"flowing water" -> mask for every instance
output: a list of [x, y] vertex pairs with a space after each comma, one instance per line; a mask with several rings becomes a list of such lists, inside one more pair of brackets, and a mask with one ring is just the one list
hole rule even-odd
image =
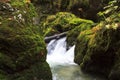
[[75, 46], [73, 46], [68, 50], [66, 50], [66, 39], [65, 37], [58, 40], [54, 40], [56, 39], [50, 41], [48, 45], [47, 46], [48, 53], [47, 57], [47, 61], [49, 64], [50, 65], [53, 77], [53, 80], [104, 80], [106, 79], [96, 77], [94, 77], [96, 76], [92, 77], [90, 75], [82, 73], [80, 70], [80, 67], [76, 64], [75, 64], [73, 60], [74, 60], [74, 50]]

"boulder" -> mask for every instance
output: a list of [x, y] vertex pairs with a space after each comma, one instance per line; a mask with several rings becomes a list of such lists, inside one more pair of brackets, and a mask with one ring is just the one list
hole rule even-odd
[[95, 74], [101, 75], [106, 77], [110, 79], [108, 80], [120, 80], [120, 76], [119, 78], [120, 72], [120, 47], [119, 49], [120, 45], [120, 19], [119, 21], [120, 16], [119, 11], [120, 9], [119, 4], [120, 2], [115, 0], [113, 1], [111, 1], [107, 7], [106, 5], [106, 10], [102, 12], [100, 12], [101, 16], [103, 16], [103, 20], [105, 21], [101, 21], [97, 26], [92, 28], [93, 29], [82, 31], [80, 34], [77, 39], [75, 50], [75, 56], [74, 61], [78, 64], [79, 64], [82, 70], [86, 72], [89, 72]]
[[[47, 53], [45, 44], [43, 36], [40, 34], [39, 27], [33, 24], [32, 21], [32, 17], [30, 10], [31, 12], [31, 7], [33, 10], [33, 7], [31, 3], [30, 4], [30, 6], [26, 6], [29, 5], [23, 2], [19, 2], [18, 0], [16, 0], [17, 2], [14, 1], [10, 4], [12, 8], [15, 8], [15, 11], [9, 12], [9, 9], [1, 10], [0, 11], [1, 12], [0, 15], [0, 52], [0, 80], [52, 80], [52, 75], [49, 66], [46, 61], [46, 57]], [[17, 3], [17, 5], [15, 4], [13, 3]], [[22, 11], [26, 11], [25, 13]], [[22, 12], [18, 11], [21, 10]], [[7, 3], [2, 3], [5, 4]], [[6, 14], [3, 14], [4, 13]]]
[[[119, 32], [120, 32], [119, 28], [118, 23], [112, 23], [111, 26], [110, 24], [108, 29], [108, 24], [107, 24], [103, 22], [103, 23], [101, 22], [100, 24], [95, 27], [92, 28], [94, 29], [84, 31], [82, 32], [81, 33], [77, 39], [75, 50], [75, 57], [74, 61], [82, 67], [80, 68], [84, 71], [100, 74], [108, 77], [109, 74], [111, 70], [116, 62], [117, 55], [116, 52], [117, 52], [119, 48], [118, 46], [120, 46], [119, 41], [120, 37]], [[114, 27], [117, 25], [117, 28]]]
[[68, 12], [60, 12], [55, 15], [48, 16], [46, 20], [43, 24], [43, 26], [45, 30], [44, 32], [45, 36], [49, 35], [53, 35], [55, 33], [60, 33], [68, 31], [74, 28], [75, 28], [76, 24], [77, 25], [81, 23], [79, 21], [82, 19], [77, 18], [75, 15]]
[[82, 31], [91, 29], [94, 25], [95, 23], [93, 21], [89, 20], [82, 19], [78, 18], [79, 19], [74, 19], [73, 23], [74, 21], [74, 25], [76, 25], [75, 28], [71, 29], [73, 30], [68, 31], [67, 37], [66, 42], [67, 40], [67, 47], [73, 46], [76, 42], [76, 39]]

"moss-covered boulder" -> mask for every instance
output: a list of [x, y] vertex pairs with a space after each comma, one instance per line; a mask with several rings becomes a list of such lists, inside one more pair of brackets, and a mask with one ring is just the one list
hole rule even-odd
[[81, 32], [81, 33], [78, 38], [76, 43], [75, 52], [75, 57], [74, 61], [80, 65], [82, 70], [85, 71], [95, 73], [101, 74], [108, 77], [109, 74], [112, 68], [116, 62], [117, 57], [118, 57], [116, 53], [117, 52], [118, 52], [120, 44], [119, 45], [120, 41], [120, 37], [119, 32], [120, 32], [118, 23], [111, 23], [113, 22], [109, 23], [103, 22], [102, 24], [102, 21], [99, 25], [90, 30], [88, 30]]
[[84, 23], [84, 20], [78, 18], [73, 14], [66, 12], [60, 12], [55, 15], [48, 16], [46, 21], [47, 22], [43, 23], [43, 26], [45, 29], [44, 33], [45, 31], [45, 35], [48, 35], [54, 32], [55, 32], [59, 33], [68, 31], [74, 28], [76, 28], [74, 27], [78, 25], [83, 21]]
[[86, 30], [82, 32], [81, 32], [77, 39], [76, 43], [75, 47], [76, 45], [75, 50], [75, 58], [74, 59], [75, 63], [79, 64], [80, 65], [83, 61], [84, 56], [86, 55], [86, 51], [88, 47], [87, 46], [88, 42], [90, 39], [90, 37], [89, 36], [93, 34], [93, 33], [95, 33], [90, 30]]
[[[3, 8], [1, 4], [0, 7], [0, 16], [0, 80], [42, 80], [52, 80], [52, 75], [49, 66], [46, 62], [46, 53], [47, 53], [45, 44], [43, 36], [40, 34], [40, 30], [39, 27], [34, 25], [32, 19], [34, 15], [34, 13], [32, 13], [34, 9], [34, 8], [31, 3], [22, 2], [18, 0], [15, 0], [10, 3], [1, 3], [5, 5], [4, 6]], [[9, 6], [13, 8], [4, 8], [9, 5]], [[11, 10], [12, 9], [14, 10]]]
[[[119, 78], [120, 72], [120, 47], [119, 49], [120, 45], [120, 19], [119, 21], [120, 15], [119, 13], [120, 7], [118, 6], [120, 2], [115, 0], [109, 3], [111, 4], [108, 5], [106, 10], [101, 13], [104, 18], [104, 21], [100, 22], [96, 27], [94, 27], [90, 30], [86, 30], [80, 33], [80, 34], [77, 39], [75, 50], [75, 57], [74, 61], [78, 64], [79, 64], [82, 70], [88, 72], [100, 74], [109, 78], [109, 80], [120, 80], [120, 76]], [[108, 17], [105, 18], [105, 16], [106, 16]]]
[[[73, 33], [73, 30], [72, 29], [76, 30], [77, 29], [80, 29], [77, 31], [80, 31], [91, 28], [91, 25], [95, 23], [94, 22], [90, 20], [82, 19], [77, 17], [73, 14], [68, 12], [60, 12], [55, 15], [51, 15], [47, 17], [46, 22], [45, 22], [42, 24], [44, 28], [45, 29], [44, 34], [50, 36], [48, 35], [52, 35], [56, 33], [60, 33], [72, 30]], [[75, 29], [73, 28], [77, 28]], [[87, 27], [84, 27], [85, 26]]]
[[88, 20], [77, 18], [78, 19], [74, 19], [73, 22], [75, 24], [75, 28], [71, 30], [68, 32], [66, 42], [67, 40], [67, 44], [68, 48], [69, 46], [73, 46], [75, 44], [76, 40], [76, 39], [78, 36], [82, 31], [91, 29], [94, 25], [96, 23], [92, 22], [94, 21]]

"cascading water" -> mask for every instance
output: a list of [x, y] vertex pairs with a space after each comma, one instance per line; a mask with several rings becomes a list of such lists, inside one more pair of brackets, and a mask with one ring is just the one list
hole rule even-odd
[[75, 46], [72, 46], [67, 52], [66, 47], [66, 39], [65, 37], [58, 40], [54, 40], [56, 39], [50, 41], [48, 45], [47, 46], [48, 55], [47, 56], [47, 61], [49, 64], [50, 65], [53, 76], [53, 80], [106, 80], [104, 79], [100, 78], [93, 76], [95, 77], [91, 77], [91, 76], [87, 74], [83, 74], [80, 70], [80, 67], [76, 64], [75, 64], [73, 60], [74, 60], [74, 50]]
[[73, 62], [74, 54], [73, 56], [74, 52], [74, 47], [76, 46], [74, 46], [68, 51], [66, 51], [66, 41], [65, 43], [66, 38], [64, 38], [57, 40], [53, 40], [48, 44], [47, 49], [48, 51], [47, 60], [50, 64], [51, 65], [60, 64], [58, 65], [63, 64], [69, 64], [67, 63], [71, 64], [69, 63], [75, 63]]

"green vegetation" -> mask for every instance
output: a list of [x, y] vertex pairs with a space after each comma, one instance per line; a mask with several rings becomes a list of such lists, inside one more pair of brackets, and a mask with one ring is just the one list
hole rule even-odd
[[[4, 3], [0, 2], [2, 5], [0, 5], [1, 10], [0, 13], [1, 17], [0, 22], [0, 66], [0, 80], [35, 80], [35, 79], [39, 80], [43, 79], [44, 80], [52, 80], [52, 75], [49, 66], [46, 62], [46, 57], [47, 53], [45, 44], [43, 36], [40, 33], [40, 29], [38, 26], [34, 25], [33, 17], [37, 15], [36, 14], [34, 6], [30, 3], [22, 2], [19, 0], [14, 0], [9, 3]], [[2, 6], [4, 5], [4, 7]], [[9, 5], [11, 6], [8, 6]]]
[[[79, 64], [82, 70], [87, 72], [99, 74], [103, 75], [107, 77], [111, 80], [119, 80], [119, 76], [118, 75], [120, 74], [119, 71], [119, 59], [120, 59], [119, 55], [120, 37], [119, 32], [120, 34], [119, 22], [120, 24], [119, 17], [120, 19], [119, 12], [119, 7], [114, 7], [118, 5], [118, 2], [114, 0], [109, 3], [109, 7], [111, 5], [113, 6], [108, 8], [104, 11], [99, 13], [100, 14], [102, 14], [103, 18], [101, 19], [105, 21], [101, 21], [97, 26], [92, 28], [92, 29], [81, 32], [77, 39], [75, 51], [75, 57], [74, 61], [78, 64]], [[109, 13], [106, 13], [107, 12]]]
[[[45, 36], [52, 35], [56, 33], [59, 33], [69, 31], [75, 28], [80, 27], [82, 27], [80, 29], [82, 30], [80, 31], [85, 30], [85, 27], [83, 26], [91, 24], [90, 25], [94, 24], [93, 23], [93, 21], [89, 20], [81, 19], [77, 17], [73, 14], [66, 12], [60, 12], [55, 15], [52, 15], [47, 17], [46, 22], [43, 23], [43, 26], [44, 30], [43, 28], [44, 32], [43, 30]], [[89, 26], [88, 28], [90, 28]]]
[[[0, 80], [52, 80], [52, 75], [49, 66], [46, 62], [46, 54], [47, 56], [46, 46], [44, 41], [44, 37], [64, 32], [68, 32], [67, 37], [67, 47], [75, 45], [75, 54], [74, 61], [78, 64], [79, 64], [81, 68], [83, 71], [95, 74], [100, 74], [107, 77], [110, 80], [119, 80], [120, 70], [120, 33], [120, 9], [119, 4], [120, 6], [120, 1], [118, 0], [54, 0], [56, 1], [50, 0], [30, 0], [16, 0], [11, 0], [9, 1], [5, 0], [1, 0], [0, 3]], [[98, 23], [93, 23], [96, 22]]]
[[[80, 22], [78, 21], [80, 19], [78, 18], [74, 15], [70, 13], [66, 12], [60, 12], [55, 15], [48, 16], [45, 23], [43, 23], [44, 30], [44, 34], [45, 36], [48, 35], [52, 35], [52, 33], [54, 33], [57, 32], [55, 33], [65, 32], [74, 28], [76, 23], [78, 23], [76, 21]], [[78, 20], [76, 20], [77, 18]]]
[[77, 18], [76, 20], [75, 18], [69, 22], [72, 22], [75, 26], [75, 28], [74, 28], [68, 32], [67, 37], [67, 41], [66, 39], [68, 48], [69, 46], [73, 46], [75, 44], [76, 40], [76, 39], [81, 32], [85, 30], [88, 30], [92, 28], [94, 24], [94, 22], [90, 20], [88, 20]]
[[17, 73], [11, 76], [14, 76], [10, 78], [12, 79], [10, 80], [34, 80], [35, 79], [42, 80], [40, 79], [45, 80], [52, 80], [51, 77], [50, 69], [48, 64], [46, 62], [40, 63], [42, 62], [38, 63], [37, 63], [31, 66], [30, 68], [20, 72], [21, 73]]

